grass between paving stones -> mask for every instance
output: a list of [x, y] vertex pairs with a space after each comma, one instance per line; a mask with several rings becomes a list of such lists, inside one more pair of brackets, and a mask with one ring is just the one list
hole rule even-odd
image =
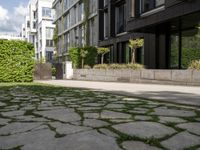
[[186, 150], [198, 150], [196, 149], [200, 148], [200, 144], [189, 148], [183, 149]]
[[7, 150], [22, 150], [20, 149], [24, 146], [20, 146], [10, 149]]

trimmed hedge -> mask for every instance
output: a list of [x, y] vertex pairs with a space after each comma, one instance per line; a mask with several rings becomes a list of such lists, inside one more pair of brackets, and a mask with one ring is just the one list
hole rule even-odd
[[95, 65], [95, 61], [97, 57], [97, 48], [95, 47], [89, 46], [85, 46], [87, 47], [73, 47], [69, 49], [69, 55], [71, 60], [73, 64], [73, 68], [81, 68], [81, 58], [80, 53], [81, 49], [83, 49], [88, 52], [87, 56], [86, 57], [84, 60], [85, 63], [83, 64], [86, 65], [93, 67]]
[[135, 70], [144, 69], [145, 67], [143, 65], [139, 64], [98, 64], [96, 65], [92, 68], [97, 69], [131, 69]]
[[34, 58], [34, 49], [33, 45], [24, 41], [13, 41], [15, 40], [9, 41], [5, 40], [1, 40], [0, 43], [0, 82], [29, 82], [33, 81]]

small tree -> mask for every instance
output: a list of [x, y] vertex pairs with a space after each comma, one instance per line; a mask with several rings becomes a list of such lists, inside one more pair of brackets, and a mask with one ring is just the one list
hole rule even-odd
[[97, 50], [97, 52], [100, 56], [101, 54], [101, 64], [105, 63], [104, 62], [104, 55], [109, 52], [110, 52], [110, 49], [108, 48], [103, 47], [99, 47]]
[[82, 63], [81, 62], [82, 68], [84, 68], [84, 60], [88, 53], [88, 51], [83, 49], [80, 50], [81, 61]]
[[131, 48], [132, 52], [132, 58], [131, 63], [134, 64], [135, 64], [135, 53], [137, 48], [141, 48], [143, 46], [144, 42], [144, 40], [142, 39], [130, 39], [129, 42], [129, 47]]

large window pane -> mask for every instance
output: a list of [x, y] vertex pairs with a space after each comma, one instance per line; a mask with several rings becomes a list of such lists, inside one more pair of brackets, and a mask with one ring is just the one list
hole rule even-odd
[[181, 64], [182, 68], [188, 68], [189, 64], [194, 60], [200, 60], [200, 29], [196, 28], [188, 30], [182, 32], [182, 60]]
[[116, 7], [116, 30], [117, 34], [121, 33], [125, 31], [125, 5], [123, 4], [121, 5]]
[[42, 15], [43, 17], [47, 17], [51, 18], [51, 8], [43, 7], [42, 10]]
[[166, 0], [141, 0], [141, 12], [143, 13], [154, 9], [163, 5], [164, 5], [165, 1]]
[[179, 38], [178, 34], [172, 34], [171, 37], [171, 47], [170, 51], [171, 49], [170, 54], [170, 68], [175, 69], [175, 68], [179, 68]]

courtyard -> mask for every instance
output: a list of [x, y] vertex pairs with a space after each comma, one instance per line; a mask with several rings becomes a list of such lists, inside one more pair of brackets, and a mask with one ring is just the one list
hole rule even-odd
[[135, 98], [130, 96], [126, 96], [102, 92], [95, 90], [73, 88], [59, 87], [42, 84], [33, 83], [29, 84], [4, 84], [0, 85], [0, 149], [3, 150], [88, 150], [165, 150], [200, 150], [200, 109], [196, 106], [171, 103], [164, 101], [148, 100], [144, 98]]

